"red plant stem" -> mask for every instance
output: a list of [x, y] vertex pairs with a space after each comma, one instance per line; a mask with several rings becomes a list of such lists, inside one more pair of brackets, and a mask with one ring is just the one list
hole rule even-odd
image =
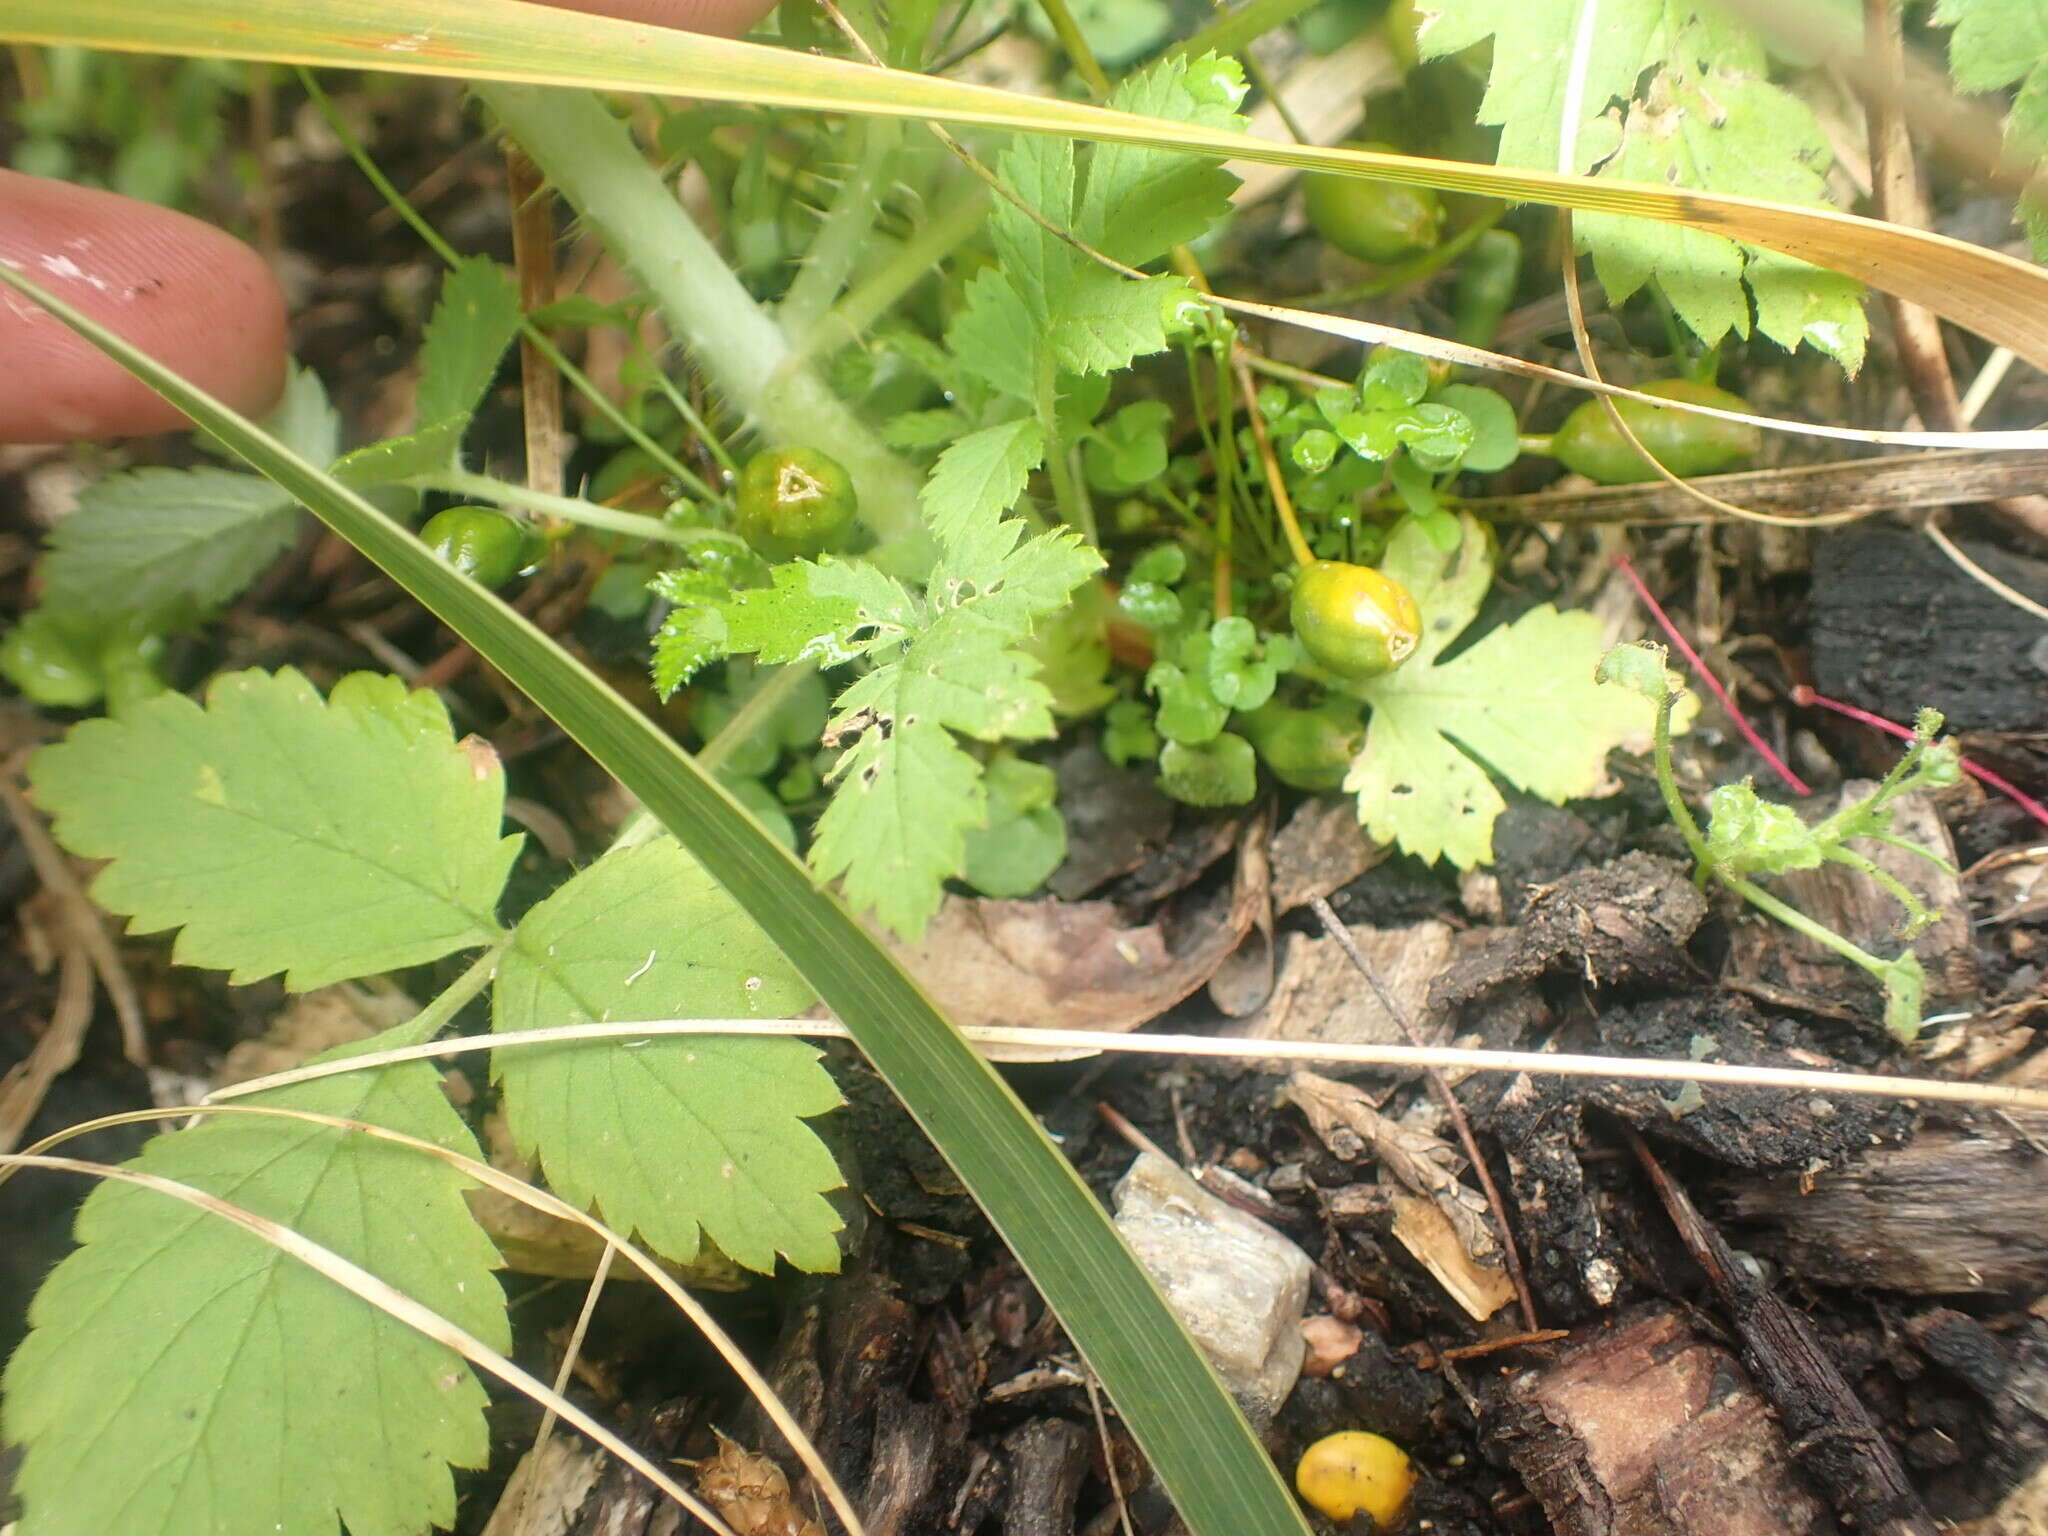
[[1804, 796], [1814, 793], [1761, 737], [1750, 724], [1728, 692], [1707, 668], [1704, 662], [1646, 586], [1626, 556], [1617, 554], [1614, 561], [1663, 631], [1687, 662], [1693, 674], [1723, 707], [1742, 736], [1795, 793]]
[[[1903, 725], [1850, 704], [1821, 695], [1807, 685], [1799, 684], [1792, 691], [1793, 702], [1802, 707], [1817, 707], [1836, 713], [1904, 740], [1914, 740], [1914, 732]], [[1981, 782], [2006, 796], [2039, 822], [2048, 825], [2048, 808], [1999, 774], [1959, 755], [1958, 766]]]

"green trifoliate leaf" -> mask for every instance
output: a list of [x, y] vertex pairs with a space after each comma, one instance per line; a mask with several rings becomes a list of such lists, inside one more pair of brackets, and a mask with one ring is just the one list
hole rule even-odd
[[1595, 615], [1540, 606], [1490, 633], [1446, 663], [1437, 659], [1471, 622], [1492, 580], [1492, 536], [1469, 515], [1456, 550], [1444, 552], [1417, 526], [1407, 522], [1393, 534], [1382, 569], [1412, 592], [1423, 616], [1423, 637], [1416, 651], [1397, 669], [1358, 688], [1372, 708], [1365, 746], [1351, 766], [1343, 787], [1357, 796], [1360, 821], [1375, 838], [1429, 861], [1444, 857], [1463, 869], [1491, 860], [1493, 824], [1506, 805], [1486, 769], [1552, 804], [1597, 791], [1611, 747], [1652, 733], [1654, 704], [1628, 690], [1596, 682], [1603, 627]]
[[103, 478], [82, 493], [77, 509], [56, 526], [42, 570], [44, 606], [71, 622], [95, 625], [122, 624], [162, 634], [194, 627], [224, 607], [295, 540], [297, 523], [292, 499], [265, 480], [219, 468], [201, 467], [187, 470], [143, 468]]
[[[449, 1467], [484, 1467], [490, 1456], [485, 1394], [461, 1358], [237, 1226], [145, 1188], [106, 1183], [85, 1200], [76, 1225], [80, 1247], [50, 1274], [30, 1311], [32, 1330], [5, 1373], [5, 1439], [27, 1447], [16, 1488], [24, 1498], [23, 1536], [212, 1536], [241, 1530], [292, 1536], [405, 1536], [455, 1524], [456, 1495]], [[195, 1187], [277, 1221], [351, 1260], [501, 1352], [511, 1348], [496, 1251], [464, 1207], [465, 1179], [428, 1155], [326, 1127], [268, 1119], [222, 1117], [155, 1138], [130, 1166]], [[473, 1157], [481, 1156], [429, 1063], [413, 1063], [281, 1089], [252, 1101], [368, 1121]], [[335, 1055], [413, 1043], [419, 1027], [404, 1026]]]
[[496, 939], [493, 912], [520, 840], [501, 836], [503, 770], [486, 746], [456, 742], [440, 701], [390, 678], [360, 673], [342, 680], [325, 703], [304, 676], [288, 670], [223, 674], [209, 688], [205, 709], [182, 695], [164, 694], [138, 704], [117, 719], [88, 721], [31, 760], [31, 777], [39, 802], [54, 815], [57, 838], [75, 854], [111, 861], [93, 882], [94, 897], [141, 934], [181, 928], [174, 954], [181, 963], [228, 970], [237, 984], [285, 971], [287, 987], [298, 990], [423, 962]]
[[[805, 1270], [835, 1269], [840, 1219], [822, 1193], [844, 1182], [829, 1152], [803, 1121], [838, 1106], [839, 1095], [811, 1045], [792, 1039], [705, 1036], [504, 1050], [493, 1059], [512, 1131], [522, 1149], [537, 1154], [552, 1188], [678, 1262], [696, 1258], [701, 1232], [736, 1262], [766, 1272], [781, 1254]], [[494, 1028], [503, 1031], [582, 1023], [681, 1018], [780, 1018], [798, 1013], [815, 999], [744, 912], [674, 842], [665, 839], [603, 857], [522, 918], [498, 971], [493, 1002]]]

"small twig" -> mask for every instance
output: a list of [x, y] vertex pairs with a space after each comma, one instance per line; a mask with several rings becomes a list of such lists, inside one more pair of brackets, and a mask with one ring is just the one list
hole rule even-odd
[[1616, 554], [1614, 562], [1663, 631], [1685, 659], [1694, 675], [1723, 707], [1741, 735], [1794, 792], [1802, 796], [1810, 795], [1813, 791], [1756, 732], [1730, 694], [1711, 671], [1645, 584], [1625, 554]]
[[[1916, 228], [1928, 227], [1928, 212], [1902, 107], [1903, 89], [1903, 53], [1900, 0], [1863, 0], [1865, 53], [1877, 77], [1857, 83], [1867, 116], [1873, 202], [1878, 218]], [[1960, 403], [1944, 345], [1939, 318], [1930, 311], [1887, 292], [1882, 296], [1892, 327], [1905, 382], [1924, 425], [1935, 430], [1958, 430], [1962, 425]]]
[[1739, 1339], [1744, 1363], [1783, 1424], [1794, 1457], [1855, 1527], [1878, 1536], [1935, 1536], [1936, 1528], [1889, 1444], [1808, 1323], [1738, 1262], [1730, 1248], [1668, 1175], [1633, 1126], [1620, 1126], [1688, 1249], [1706, 1274]]
[[[552, 1387], [556, 1397], [565, 1397], [572, 1377], [575, 1372], [594, 1312], [608, 1280], [618, 1249], [611, 1241], [607, 1240], [593, 1270], [584, 1301], [567, 1342]], [[558, 1417], [550, 1403], [545, 1408], [528, 1454], [537, 1468], [551, 1438]], [[526, 1503], [533, 1493], [537, 1479], [530, 1479], [520, 1483], [518, 1514], [524, 1517]]]
[[[1431, 1065], [1424, 1069], [1434, 1092], [1444, 1106], [1485, 1195], [1500, 1236], [1504, 1261], [1524, 1318], [1525, 1328], [1534, 1333], [1541, 1326], [1502, 1198], [1461, 1105], [1440, 1070]], [[1317, 895], [1309, 903], [1323, 927], [1366, 981], [1382, 1007], [1415, 1049], [1428, 1048], [1399, 1001], [1392, 995], [1325, 898]]]
[[[515, 142], [504, 141], [515, 263], [522, 310], [529, 314], [555, 301], [557, 284], [554, 219], [555, 197], [539, 169]], [[520, 340], [526, 486], [552, 496], [562, 489], [563, 449], [561, 377], [540, 349], [538, 332], [529, 327]]]

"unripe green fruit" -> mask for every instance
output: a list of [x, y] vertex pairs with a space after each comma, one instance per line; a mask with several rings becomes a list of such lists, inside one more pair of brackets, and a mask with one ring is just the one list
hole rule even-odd
[[760, 554], [774, 561], [815, 556], [832, 548], [852, 524], [858, 504], [849, 473], [831, 456], [810, 448], [796, 447], [764, 451], [751, 458], [741, 472], [738, 487], [738, 530]]
[[1333, 695], [1330, 706], [1311, 709], [1293, 708], [1274, 700], [1238, 717], [1239, 728], [1254, 746], [1262, 763], [1283, 785], [1322, 794], [1339, 789], [1362, 744], [1363, 730], [1358, 702]]
[[484, 507], [458, 506], [437, 513], [420, 529], [420, 538], [442, 560], [487, 588], [501, 587], [530, 562], [530, 548], [525, 528], [512, 518]]
[[1289, 611], [1295, 634], [1312, 659], [1342, 676], [1359, 681], [1379, 676], [1399, 666], [1415, 649], [1421, 634], [1421, 615], [1408, 589], [1377, 570], [1344, 562], [1317, 560], [1298, 571]]
[[[1437, 246], [1444, 215], [1437, 192], [1425, 187], [1411, 187], [1328, 173], [1310, 173], [1303, 177], [1304, 205], [1310, 224], [1327, 243], [1361, 261], [1388, 265], [1417, 256]], [[1391, 145], [1359, 142], [1345, 147], [1388, 152]]]
[[[1739, 468], [1751, 460], [1760, 446], [1760, 431], [1751, 425], [1656, 407], [1623, 398], [1614, 402], [1621, 416], [1642, 443], [1671, 473], [1683, 477], [1712, 474]], [[1550, 453], [1569, 468], [1603, 485], [1635, 484], [1659, 478], [1656, 471], [1617, 430], [1599, 399], [1589, 399], [1576, 408], [1552, 437]], [[1730, 410], [1750, 411], [1746, 400], [1714, 386], [1686, 379], [1668, 379], [1639, 386], [1643, 393]]]

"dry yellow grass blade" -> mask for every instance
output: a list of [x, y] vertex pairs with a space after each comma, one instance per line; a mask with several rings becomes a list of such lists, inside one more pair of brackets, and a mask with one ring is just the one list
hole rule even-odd
[[650, 93], [975, 125], [1198, 152], [1670, 222], [1718, 233], [1844, 273], [1940, 314], [2048, 369], [2048, 270], [1946, 237], [1827, 210], [1608, 180], [1258, 140], [1091, 107], [806, 54], [558, 11], [521, 0], [298, 0], [286, 9], [269, 0], [182, 0], [178, 5], [138, 7], [129, 0], [11, 0], [0, 33], [11, 40]]

